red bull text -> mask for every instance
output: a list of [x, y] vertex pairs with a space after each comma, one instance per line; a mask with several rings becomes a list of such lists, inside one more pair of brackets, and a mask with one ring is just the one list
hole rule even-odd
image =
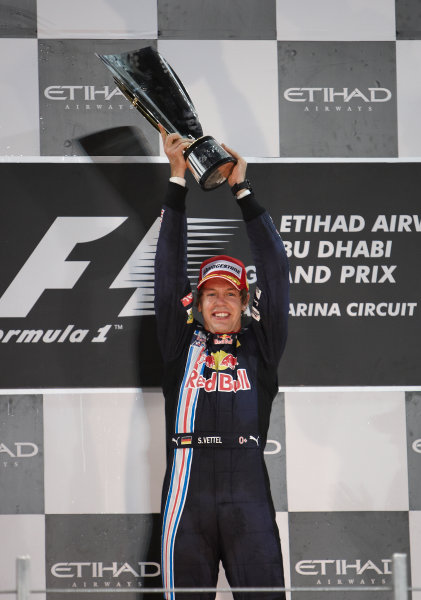
[[207, 379], [201, 375], [199, 373], [195, 368], [191, 373], [185, 385], [185, 388], [194, 389], [203, 388], [208, 392], [216, 391], [227, 392], [236, 392], [240, 390], [249, 390], [252, 388], [245, 369], [237, 369], [237, 379], [234, 379], [232, 375], [228, 373], [218, 372], [214, 372], [211, 377]]

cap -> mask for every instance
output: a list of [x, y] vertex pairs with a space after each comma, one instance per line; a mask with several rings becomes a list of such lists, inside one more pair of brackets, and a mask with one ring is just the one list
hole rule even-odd
[[221, 278], [229, 282], [238, 290], [249, 289], [247, 281], [246, 268], [242, 261], [227, 255], [217, 255], [206, 260], [201, 264], [199, 272], [199, 280], [197, 286], [197, 290], [207, 281], [214, 278]]

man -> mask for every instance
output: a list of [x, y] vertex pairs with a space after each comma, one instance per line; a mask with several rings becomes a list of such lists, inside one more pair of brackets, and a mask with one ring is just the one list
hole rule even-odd
[[[183, 152], [190, 142], [177, 134], [168, 135], [161, 129], [164, 146], [171, 168], [171, 177], [163, 211], [155, 264], [155, 303], [159, 341], [164, 361], [163, 391], [165, 396], [167, 437], [167, 470], [164, 481], [162, 505], [162, 570], [164, 587], [215, 587], [221, 560], [231, 587], [283, 587], [284, 583], [280, 542], [263, 454], [273, 399], [277, 392], [277, 366], [286, 342], [288, 306], [288, 264], [283, 244], [268, 214], [257, 202], [245, 182], [246, 162], [237, 153], [225, 147], [238, 161], [227, 182], [236, 194], [247, 228], [257, 272], [257, 284], [250, 327], [242, 330], [241, 317], [249, 299], [245, 267], [239, 260], [228, 256], [212, 257], [201, 265], [198, 286], [198, 308], [203, 318], [203, 326], [192, 319], [193, 300], [187, 275], [187, 232], [185, 210], [185, 162]], [[234, 593], [235, 600], [282, 600], [285, 594], [279, 593]], [[215, 594], [177, 594], [177, 599], [211, 600]], [[166, 597], [173, 600], [175, 593], [168, 593]]]

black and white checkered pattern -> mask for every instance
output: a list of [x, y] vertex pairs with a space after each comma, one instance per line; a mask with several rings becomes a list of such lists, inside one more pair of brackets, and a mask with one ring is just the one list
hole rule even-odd
[[[190, 92], [205, 131], [257, 161], [272, 159], [417, 159], [421, 154], [421, 28], [419, 3], [415, 0], [235, 0], [17, 0], [0, 0], [0, 156], [4, 162], [70, 160], [83, 153], [76, 140], [116, 126], [131, 125], [139, 129], [151, 162], [163, 160], [158, 136], [114, 89], [111, 78], [93, 53], [119, 52], [152, 44], [166, 57]], [[140, 390], [38, 390], [24, 395], [3, 389], [0, 405], [0, 588], [14, 587], [14, 556], [31, 554], [33, 588], [93, 585], [137, 585], [146, 561], [151, 571], [141, 581], [161, 585], [153, 567], [157, 560], [157, 517], [164, 464], [163, 400], [160, 392]], [[285, 389], [279, 394], [273, 416], [267, 458], [283, 546], [288, 585], [390, 584], [390, 553], [402, 550], [410, 555], [412, 585], [421, 586], [421, 397], [419, 391], [391, 388]], [[100, 147], [97, 154], [111, 154]], [[152, 552], [145, 547], [152, 538]]]
[[205, 130], [250, 157], [412, 157], [420, 155], [418, 107], [421, 84], [418, 65], [421, 57], [418, 6], [415, 1], [372, 0], [369, 6], [361, 0], [311, 2], [302, 0], [292, 3], [282, 0], [240, 0], [230, 2], [189, 0], [174, 2], [151, 0], [90, 0], [88, 5], [80, 0], [17, 0], [12, 4], [1, 2], [0, 50], [3, 57], [0, 110], [9, 117], [3, 123], [0, 138], [0, 154], [7, 156], [61, 156], [81, 153], [72, 143], [75, 138], [117, 125], [137, 124], [152, 141], [149, 154], [159, 154], [157, 134], [134, 113], [129, 115], [130, 105], [120, 96], [107, 102], [104, 86], [114, 87], [112, 80], [94, 55], [95, 51], [118, 52], [152, 44], [164, 55], [179, 75], [194, 100]]

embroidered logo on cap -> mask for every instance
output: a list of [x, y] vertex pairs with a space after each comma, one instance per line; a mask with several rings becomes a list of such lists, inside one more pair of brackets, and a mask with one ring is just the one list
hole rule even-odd
[[243, 263], [239, 259], [224, 255], [219, 255], [206, 260], [201, 265], [199, 273], [199, 281], [197, 286], [199, 289], [201, 285], [210, 279], [215, 278], [221, 278], [227, 280], [239, 290], [245, 289], [248, 290], [248, 285], [247, 280], [246, 269]]

